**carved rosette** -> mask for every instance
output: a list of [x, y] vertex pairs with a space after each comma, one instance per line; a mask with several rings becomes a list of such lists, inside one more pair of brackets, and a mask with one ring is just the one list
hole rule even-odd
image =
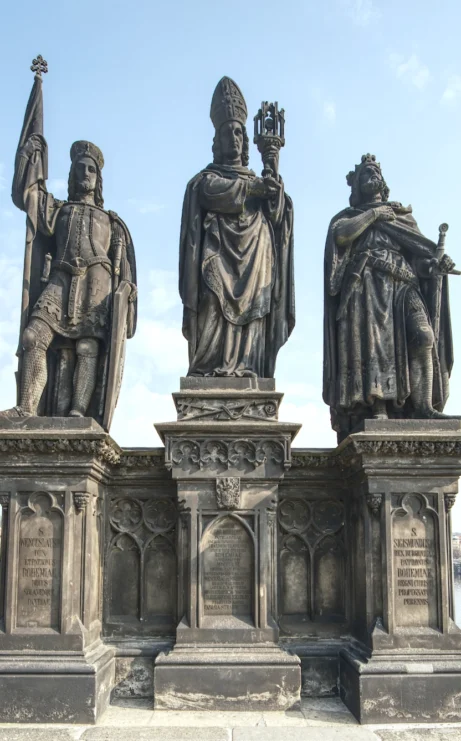
[[445, 508], [447, 512], [451, 510], [451, 509], [454, 505], [456, 500], [456, 494], [454, 493], [445, 493], [444, 498], [445, 504]]
[[366, 498], [368, 506], [373, 516], [379, 516], [381, 506], [383, 499], [383, 493], [371, 493], [373, 494], [368, 494]]
[[240, 477], [222, 477], [216, 479], [216, 493], [217, 505], [219, 509], [225, 509], [230, 510], [239, 509], [241, 505], [241, 494]]
[[214, 470], [221, 473], [233, 468], [244, 471], [252, 471], [264, 464], [271, 464], [287, 470], [291, 467], [290, 440], [288, 436], [284, 437], [256, 439], [252, 438], [237, 438], [231, 439], [225, 438], [213, 439], [167, 438], [165, 467], [170, 470], [175, 466], [191, 472]]
[[87, 506], [90, 502], [91, 496], [88, 492], [74, 492], [73, 495], [74, 503], [77, 513], [85, 512]]

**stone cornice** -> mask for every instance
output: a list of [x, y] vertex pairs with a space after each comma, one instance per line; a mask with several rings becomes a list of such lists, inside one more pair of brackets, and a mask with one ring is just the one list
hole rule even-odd
[[3, 456], [14, 455], [24, 456], [37, 455], [55, 455], [59, 454], [72, 455], [87, 455], [92, 456], [105, 463], [115, 465], [120, 464], [120, 449], [110, 438], [104, 439], [87, 439], [80, 437], [62, 437], [58, 439], [41, 436], [24, 436], [18, 437], [0, 437], [0, 461]]

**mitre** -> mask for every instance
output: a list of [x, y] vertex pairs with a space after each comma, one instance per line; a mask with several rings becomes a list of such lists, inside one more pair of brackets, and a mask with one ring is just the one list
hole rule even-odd
[[222, 124], [228, 121], [237, 121], [243, 125], [246, 123], [248, 113], [247, 108], [242, 92], [236, 83], [228, 77], [223, 77], [216, 86], [211, 103], [210, 116], [216, 130], [219, 130]]

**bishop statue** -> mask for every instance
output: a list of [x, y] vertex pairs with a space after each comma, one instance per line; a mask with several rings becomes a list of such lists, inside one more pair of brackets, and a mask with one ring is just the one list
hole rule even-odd
[[180, 293], [184, 307], [183, 333], [189, 344], [189, 376], [252, 377], [273, 377], [277, 353], [292, 331], [295, 319], [293, 272], [293, 207], [278, 171], [278, 148], [271, 145], [278, 138], [268, 136], [263, 158], [266, 162], [265, 177], [258, 177], [249, 167], [249, 139], [246, 127], [247, 107], [239, 86], [228, 77], [222, 77], [213, 94], [210, 114], [215, 130], [212, 161], [187, 184], [183, 209], [180, 242]]

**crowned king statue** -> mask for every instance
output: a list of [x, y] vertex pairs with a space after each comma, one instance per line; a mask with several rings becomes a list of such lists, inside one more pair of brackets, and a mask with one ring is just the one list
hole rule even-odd
[[447, 224], [439, 226], [439, 244], [422, 235], [413, 216], [411, 206], [389, 201], [389, 190], [375, 156], [368, 153], [346, 178], [351, 189], [350, 206], [335, 216], [330, 223], [325, 250], [324, 376], [323, 399], [330, 407], [333, 427], [341, 440], [365, 418], [385, 419], [392, 418], [437, 419], [445, 417], [443, 409], [448, 396], [448, 385], [453, 362], [453, 352], [448, 294], [448, 273], [458, 274], [451, 259], [443, 250]]
[[249, 154], [249, 140], [246, 129], [247, 107], [239, 87], [227, 76], [220, 80], [213, 95], [210, 114], [215, 130], [213, 145], [213, 161], [187, 184], [183, 209], [180, 243], [180, 293], [184, 307], [183, 333], [189, 344], [189, 376], [232, 376], [273, 377], [277, 353], [292, 331], [295, 319], [293, 273], [293, 207], [278, 173], [278, 149], [270, 151], [271, 168], [263, 179], [248, 168]]
[[41, 416], [93, 417], [108, 431], [119, 392], [123, 365], [125, 339], [133, 336], [136, 324], [136, 270], [133, 244], [127, 227], [117, 214], [103, 209], [102, 180], [103, 156], [98, 147], [87, 141], [74, 142], [70, 152], [71, 162], [67, 201], [58, 200], [46, 189], [47, 169], [47, 144], [43, 135], [42, 72], [46, 71], [46, 63], [39, 56], [32, 68], [36, 73], [16, 157], [12, 196], [15, 205], [27, 214], [26, 242], [17, 382], [17, 406], [1, 414], [10, 417]]

